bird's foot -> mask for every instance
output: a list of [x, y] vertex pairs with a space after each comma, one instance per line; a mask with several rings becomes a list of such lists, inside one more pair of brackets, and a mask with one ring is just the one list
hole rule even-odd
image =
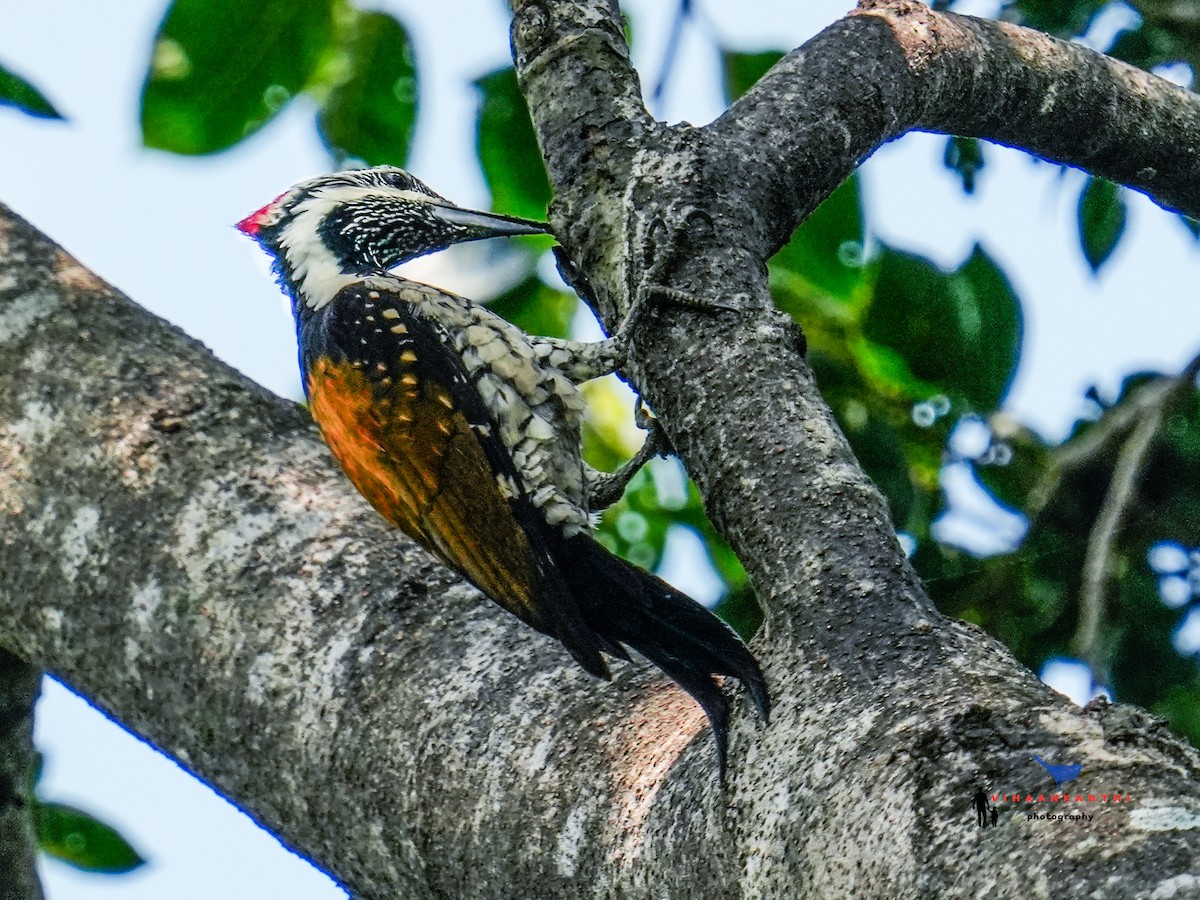
[[697, 296], [693, 294], [663, 285], [649, 285], [651, 296], [668, 302], [672, 305], [688, 309], [705, 312], [738, 312], [739, 308], [734, 305]]
[[635, 404], [635, 420], [639, 428], [647, 432], [642, 446], [635, 455], [616, 472], [608, 473], [591, 471], [588, 492], [588, 507], [592, 512], [608, 508], [620, 499], [633, 476], [652, 458], [673, 452], [671, 443], [664, 431], [658, 418], [647, 410], [639, 397]]
[[674, 448], [659, 419], [649, 409], [639, 396], [635, 402], [635, 422], [640, 429], [647, 432], [642, 449], [639, 453], [646, 461], [656, 456], [666, 456], [674, 453]]
[[666, 285], [664, 278], [683, 250], [712, 234], [714, 227], [712, 217], [704, 210], [687, 201], [678, 200], [671, 203], [665, 211], [650, 218], [635, 239], [635, 250], [640, 250], [640, 266], [636, 285], [630, 285], [631, 307], [621, 330], [628, 332], [637, 321], [664, 301], [675, 306], [712, 313], [739, 311], [736, 306], [706, 298]]

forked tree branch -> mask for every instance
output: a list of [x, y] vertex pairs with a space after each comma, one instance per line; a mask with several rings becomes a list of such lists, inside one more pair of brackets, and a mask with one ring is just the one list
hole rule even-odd
[[714, 131], [740, 154], [739, 174], [747, 197], [770, 198], [771, 204], [754, 216], [768, 215], [764, 246], [770, 251], [788, 239], [795, 224], [880, 145], [914, 129], [976, 137], [1019, 148], [1046, 159], [1078, 167], [1145, 192], [1162, 207], [1200, 217], [1200, 97], [1161, 78], [1081, 46], [1011, 24], [933, 11], [915, 0], [864, 0], [856, 11], [783, 59], [714, 125]]
[[[557, 189], [554, 223], [610, 315], [625, 303], [627, 229], [660, 215], [682, 254], [667, 287], [741, 306], [741, 313], [664, 312], [636, 337], [634, 369], [771, 612], [756, 645], [777, 705], [771, 727], [760, 730], [743, 708], [733, 728], [729, 785], [720, 789], [700, 711], [644, 666], [619, 666], [612, 686], [591, 681], [555, 646], [489, 605], [377, 520], [337, 473], [302, 411], [248, 383], [173, 329], [139, 310], [11, 215], [0, 227], [0, 642], [55, 673], [189, 766], [362, 896], [864, 896], [949, 895], [1012, 882], [1013, 869], [1041, 872], [1052, 888], [1102, 883], [1111, 896], [1131, 895], [1196, 866], [1200, 759], [1145, 715], [1125, 708], [1079, 710], [1050, 692], [980, 631], [937, 615], [900, 552], [881, 497], [859, 468], [801, 361], [793, 328], [769, 306], [763, 254], [850, 169], [818, 143], [788, 149], [774, 164], [813, 174], [804, 187], [762, 197], [743, 164], [761, 151], [724, 121], [708, 129], [666, 128], [649, 120], [609, 2], [517, 2], [514, 50]], [[1051, 791], [1031, 755], [1084, 764], [1079, 787], [1134, 797], [1096, 811], [1097, 841], [1079, 841], [1077, 829], [1036, 828], [1015, 815], [984, 842], [969, 827], [975, 789]], [[823, 55], [891, 53], [882, 16], [814, 42]], [[796, 124], [819, 137], [841, 86], [826, 85]]]
[[[938, 893], [1002, 881], [997, 862], [954, 826], [948, 805], [906, 799], [896, 820], [849, 826], [833, 810], [852, 809], [856, 797], [968, 794], [971, 780], [1021, 782], [1038, 741], [1060, 742], [1051, 755], [1076, 760], [1090, 751], [1058, 701], [993, 644], [937, 616], [902, 556], [879, 492], [866, 481], [797, 351], [797, 336], [771, 305], [763, 264], [797, 224], [878, 145], [916, 127], [1010, 142], [1153, 192], [1162, 203], [1196, 213], [1198, 98], [1147, 74], [1032, 31], [933, 12], [913, 2], [868, 4], [791, 54], [713, 125], [701, 129], [654, 123], [636, 101], [641, 92], [609, 2], [570, 2], [515, 2], [514, 53], [556, 193], [552, 220], [611, 323], [626, 302], [628, 270], [647, 249], [637, 238], [657, 216], [689, 251], [667, 286], [704, 302], [740, 304], [740, 316], [669, 310], [636, 341], [632, 370], [700, 487], [710, 515], [737, 551], [768, 608], [767, 627], [755, 643], [781, 704], [775, 724], [752, 745], [760, 770], [737, 796], [739, 821], [770, 822], [766, 843], [736, 843], [713, 881], [769, 895]], [[902, 846], [900, 855], [913, 863], [911, 881], [895, 869], [895, 855], [871, 856], [871, 847]], [[720, 833], [720, 821], [689, 815], [687, 833]], [[1077, 877], [1086, 877], [1084, 858], [1055, 843]], [[793, 807], [780, 822], [770, 803], [786, 795]], [[1189, 828], [1200, 826], [1195, 795], [1187, 803]], [[942, 862], [952, 858], [978, 875], [967, 879]], [[886, 760], [905, 760], [906, 774], [888, 771]], [[761, 881], [763, 855], [779, 861]], [[665, 838], [654, 850], [669, 855]]]

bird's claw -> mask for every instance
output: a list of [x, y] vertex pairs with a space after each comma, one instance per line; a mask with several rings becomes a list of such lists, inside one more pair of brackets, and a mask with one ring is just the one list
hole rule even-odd
[[650, 296], [668, 301], [673, 305], [694, 310], [713, 313], [720, 312], [738, 312], [739, 308], [733, 305], [697, 296], [688, 292], [658, 284], [649, 285]]
[[686, 200], [677, 199], [671, 202], [665, 212], [652, 217], [642, 236], [642, 268], [641, 277], [634, 293], [633, 307], [641, 316], [656, 306], [655, 301], [665, 301], [679, 307], [708, 312], [737, 312], [739, 307], [699, 297], [688, 292], [662, 284], [661, 279], [684, 246], [710, 236], [715, 226], [712, 216], [705, 210]]
[[666, 456], [674, 453], [674, 448], [659, 419], [646, 406], [639, 396], [635, 402], [635, 422], [639, 429], [648, 432], [645, 438], [647, 448], [644, 452], [647, 459], [657, 456]]

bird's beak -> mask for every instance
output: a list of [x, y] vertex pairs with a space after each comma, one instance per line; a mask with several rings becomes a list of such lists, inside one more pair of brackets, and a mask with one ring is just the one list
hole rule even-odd
[[551, 233], [547, 224], [499, 214], [466, 209], [454, 206], [432, 205], [431, 210], [435, 217], [448, 224], [467, 229], [467, 234], [459, 240], [466, 241], [497, 237]]

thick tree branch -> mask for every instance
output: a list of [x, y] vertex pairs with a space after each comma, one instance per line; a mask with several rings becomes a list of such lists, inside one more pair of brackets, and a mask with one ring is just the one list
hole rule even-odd
[[[362, 897], [533, 896], [542, 886], [561, 887], [605, 853], [582, 839], [604, 828], [619, 791], [633, 790], [646, 764], [639, 729], [663, 727], [658, 711], [665, 707], [673, 742], [655, 752], [671, 762], [694, 742], [686, 767], [711, 782], [713, 758], [701, 715], [644, 667], [621, 666], [614, 687], [591, 680], [555, 645], [491, 605], [379, 520], [338, 473], [303, 410], [252, 385], [174, 329], [129, 303], [7, 211], [0, 210], [0, 433], [0, 643], [61, 677], [219, 789], [299, 851], [318, 861]], [[561, 874], [512, 870], [514, 860], [560, 860]], [[569, 815], [582, 843], [559, 848]]]
[[[669, 309], [637, 338], [631, 368], [701, 489], [711, 516], [739, 554], [768, 609], [767, 626], [754, 644], [766, 668], [779, 711], [770, 729], [751, 741], [748, 765], [731, 797], [740, 824], [689, 815], [687, 829], [648, 829], [641, 840], [655, 859], [667, 861], [681, 833], [711, 833], [705, 882], [769, 896], [942, 894], [972, 884], [1003, 883], [1002, 868], [1020, 856], [1022, 865], [1041, 870], [1048, 843], [1025, 847], [1003, 862], [952, 824], [954, 806], [976, 779], [993, 784], [1028, 780], [1029, 756], [1042, 741], [1059, 744], [1048, 756], [1086, 760], [1103, 781], [1128, 777], [1103, 768], [1122, 755], [1082, 737], [1078, 718], [995, 643], [936, 614], [900, 551], [881, 496], [865, 477], [817, 391], [788, 322], [773, 309], [766, 286], [765, 256], [875, 146], [910, 126], [934, 127], [904, 65], [903, 79], [887, 80], [900, 55], [896, 35], [882, 16], [860, 16], [835, 26], [794, 54], [727, 116], [707, 128], [644, 127], [637, 145], [596, 139], [606, 120], [575, 100], [613, 83], [636, 84], [632, 68], [616, 75], [611, 56], [599, 84], [583, 69], [568, 81], [538, 62], [541, 53], [616, 27], [603, 0], [515, 2], [514, 50], [554, 187], [556, 232], [593, 287], [609, 322], [621, 306], [628, 262], [649, 252], [637, 228], [626, 228], [627, 249], [597, 225], [658, 216], [687, 250], [669, 285], [702, 301], [737, 302], [742, 313], [713, 315]], [[1053, 840], [1056, 870], [1086, 880], [1091, 861], [1067, 840]], [[848, 824], [843, 816], [862, 798], [897, 797], [897, 813]], [[1128, 842], [1129, 866], [1162, 877], [1153, 852], [1144, 857]], [[585, 175], [595, 166], [628, 179], [600, 186]], [[1197, 798], [1189, 787], [1189, 821], [1199, 824]], [[656, 877], [680, 891], [681, 882], [656, 866]], [[684, 215], [689, 207], [703, 208], [710, 223]], [[1138, 890], [1132, 882], [1110, 888], [1115, 895]], [[897, 856], [913, 862], [908, 873], [894, 867]], [[1174, 752], [1194, 761], [1193, 751], [1176, 744]], [[553, 22], [533, 33], [526, 21]], [[1115, 828], [1138, 829], [1130, 815]], [[786, 796], [786, 815], [772, 804]]]
[[863, 0], [857, 13], [839, 21], [783, 59], [711, 127], [739, 158], [738, 183], [747, 197], [756, 199], [768, 222], [762, 247], [768, 254], [787, 240], [796, 224], [881, 144], [914, 129], [978, 137], [1020, 148], [1047, 159], [1079, 167], [1142, 191], [1169, 209], [1200, 217], [1200, 97], [1153, 75], [1078, 45], [1010, 24], [933, 11], [914, 0]]
[[[589, 680], [559, 649], [484, 602], [377, 520], [335, 471], [302, 411], [249, 384], [171, 328], [135, 308], [13, 217], [0, 231], [0, 539], [0, 642], [62, 677], [202, 775], [363, 897], [430, 896], [884, 896], [976, 894], [978, 885], [1010, 884], [1014, 865], [1067, 889], [1101, 876], [1109, 896], [1129, 896], [1196, 866], [1200, 759], [1141, 712], [1121, 709], [1078, 710], [1046, 689], [979, 630], [938, 617], [898, 549], [882, 498], [862, 473], [813, 385], [789, 323], [769, 306], [762, 249], [778, 237], [779, 216], [802, 217], [791, 197], [753, 197], [742, 164], [750, 150], [720, 129], [667, 128], [649, 121], [609, 3], [526, 0], [516, 4], [516, 54], [557, 191], [555, 225], [610, 316], [625, 304], [628, 228], [660, 215], [682, 251], [670, 287], [742, 307], [715, 317], [668, 309], [636, 339], [634, 368], [771, 611], [757, 644], [777, 703], [771, 727], [761, 731], [745, 713], [735, 720], [728, 790], [718, 788], [702, 714], [646, 667], [619, 666], [612, 686]], [[1051, 791], [1029, 754], [1085, 765], [1078, 786], [1136, 798], [1097, 811], [1094, 841], [1078, 840], [1078, 829], [1038, 829], [1013, 815], [1001, 853], [969, 829], [974, 789]], [[812, 206], [839, 174], [814, 179]], [[710, 218], [687, 218], [688, 204], [705, 208]]]

